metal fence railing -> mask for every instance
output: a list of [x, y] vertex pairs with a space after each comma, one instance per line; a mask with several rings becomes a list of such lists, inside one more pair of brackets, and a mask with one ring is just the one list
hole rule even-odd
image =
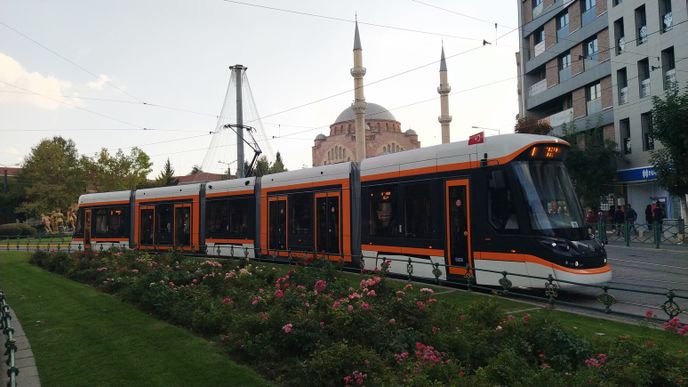
[[10, 306], [7, 303], [5, 294], [0, 290], [0, 331], [7, 337], [4, 346], [5, 350], [3, 354], [7, 356], [6, 365], [7, 363], [7, 375], [9, 379], [7, 385], [9, 387], [16, 387], [16, 381], [19, 370], [16, 365], [16, 357], [17, 347], [14, 333], [14, 329], [11, 324]]
[[[335, 256], [311, 251], [281, 250], [269, 249], [267, 254], [262, 254], [259, 249], [240, 246], [225, 250], [217, 248], [204, 251], [191, 251], [179, 252], [192, 256], [198, 256], [247, 260], [254, 259], [267, 262], [293, 264], [329, 258], [340, 265], [341, 270], [358, 271], [372, 270], [380, 267], [384, 261], [395, 263], [397, 268], [402, 267], [401, 271], [397, 269], [392, 275], [411, 281], [433, 283], [440, 285], [465, 288], [469, 291], [477, 290], [501, 296], [542, 302], [552, 307], [557, 305], [635, 318], [648, 318], [646, 311], [650, 309], [663, 312], [663, 318], [654, 315], [653, 320], [664, 321], [687, 313], [688, 297], [688, 289], [614, 283], [594, 285], [559, 279], [549, 275], [545, 277], [504, 271], [469, 267], [462, 278], [447, 280], [445, 274], [452, 269], [464, 269], [468, 267], [447, 264], [443, 262], [405, 257], [399, 257], [400, 254], [381, 254], [376, 257], [354, 256], [345, 256], [358, 263], [358, 267], [346, 265], [344, 255]], [[0, 243], [0, 249], [26, 251], [82, 252], [83, 248], [79, 243], [75, 246], [68, 244], [23, 245]], [[562, 287], [594, 294], [594, 304], [589, 304], [567, 300], [561, 297]], [[492, 286], [481, 285], [476, 282], [476, 276], [482, 274], [499, 276], [498, 285]], [[109, 248], [106, 244], [100, 244], [94, 251], [99, 254], [110, 249], [121, 249], [114, 241]], [[524, 279], [533, 284], [529, 290], [513, 284], [523, 283]], [[632, 300], [633, 296], [645, 298], [643, 302]], [[544, 289], [544, 293], [532, 291], [532, 288]]]
[[588, 225], [598, 239], [605, 243], [612, 242], [624, 243], [627, 247], [634, 243], [650, 245], [658, 248], [663, 245], [679, 245], [684, 243], [686, 237], [685, 222], [681, 219], [677, 220], [666, 220], [662, 222], [649, 223], [639, 223], [631, 222], [617, 223], [601, 221]]

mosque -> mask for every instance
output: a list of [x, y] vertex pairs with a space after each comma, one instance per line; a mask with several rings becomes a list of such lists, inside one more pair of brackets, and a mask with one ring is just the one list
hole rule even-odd
[[[417, 133], [412, 128], [402, 132], [400, 123], [389, 110], [378, 104], [366, 102], [364, 96], [363, 80], [366, 70], [362, 65], [362, 50], [357, 21], [355, 27], [353, 57], [354, 55], [354, 66], [351, 70], [351, 74], [354, 80], [355, 99], [351, 106], [342, 111], [330, 128], [330, 135], [318, 134], [315, 139], [312, 149], [312, 158], [313, 166], [325, 165], [350, 161], [360, 161], [365, 158], [412, 149], [421, 148]], [[451, 90], [447, 80], [447, 68], [443, 49], [442, 48], [440, 67], [440, 84], [437, 90], [440, 95], [441, 114], [438, 118], [441, 125], [442, 135], [442, 143], [449, 143], [449, 125], [452, 119], [448, 112], [448, 95]]]

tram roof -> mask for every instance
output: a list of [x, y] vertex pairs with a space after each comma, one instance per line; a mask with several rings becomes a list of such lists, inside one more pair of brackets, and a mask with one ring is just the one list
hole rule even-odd
[[229, 193], [249, 190], [253, 191], [254, 189], [256, 178], [254, 177], [250, 177], [246, 178], [240, 178], [228, 180], [214, 181], [206, 183], [206, 194]]
[[530, 146], [537, 143], [558, 143], [568, 145], [566, 141], [556, 137], [526, 134], [506, 134], [494, 136], [485, 137], [483, 143], [468, 146], [468, 140], [443, 144], [373, 157], [363, 160], [360, 167], [362, 176], [396, 172], [424, 168], [430, 168], [445, 165], [470, 162], [475, 162], [477, 166], [486, 153], [488, 160], [502, 160], [506, 158], [513, 158]]
[[129, 201], [131, 192], [132, 191], [126, 190], [124, 191], [120, 191], [97, 193], [93, 193], [81, 195], [78, 202], [79, 205], [86, 204], [101, 203], [106, 204], [109, 202], [114, 202]]
[[135, 196], [135, 200], [151, 199], [153, 198], [160, 199], [199, 195], [201, 183], [171, 186], [142, 189], [136, 191]]
[[281, 186], [301, 184], [316, 183], [331, 180], [349, 179], [352, 162], [341, 163], [314, 167], [291, 171], [284, 172], [262, 176], [261, 181], [262, 188], [281, 187]]

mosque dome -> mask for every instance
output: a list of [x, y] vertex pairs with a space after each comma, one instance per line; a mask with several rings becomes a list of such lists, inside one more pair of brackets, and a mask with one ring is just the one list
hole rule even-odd
[[317, 141], [322, 140], [326, 140], [327, 138], [328, 137], [321, 133], [317, 135], [315, 139]]
[[409, 130], [405, 131], [405, 134], [409, 136], [413, 135], [417, 135], [417, 133], [412, 129], [407, 129]]
[[[365, 119], [370, 120], [378, 120], [397, 121], [395, 117], [385, 108], [380, 105], [373, 103], [368, 102], [366, 108]], [[343, 111], [339, 115], [335, 121], [335, 124], [343, 122], [352, 121], [355, 119], [355, 114], [351, 106], [349, 106]]]

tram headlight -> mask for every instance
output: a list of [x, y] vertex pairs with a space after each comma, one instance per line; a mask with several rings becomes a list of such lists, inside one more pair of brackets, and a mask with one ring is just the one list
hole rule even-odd
[[579, 267], [579, 265], [580, 265], [578, 261], [575, 261], [574, 264], [575, 267]]

